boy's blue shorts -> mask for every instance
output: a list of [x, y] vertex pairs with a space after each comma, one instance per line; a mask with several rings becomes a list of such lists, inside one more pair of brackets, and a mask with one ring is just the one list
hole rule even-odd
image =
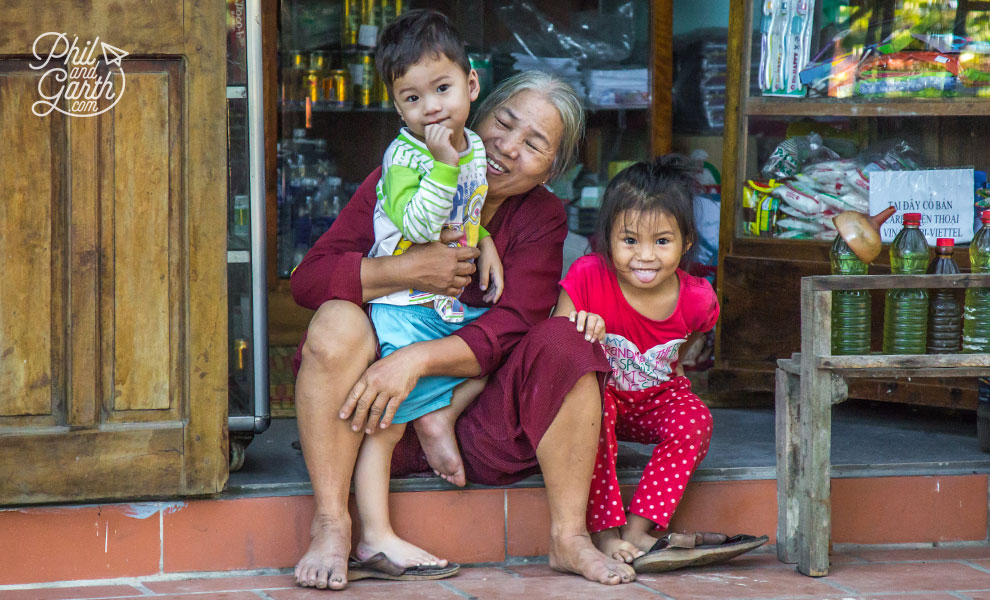
[[[464, 321], [457, 323], [444, 322], [430, 305], [412, 305], [404, 306], [376, 303], [370, 306], [370, 316], [378, 338], [381, 358], [387, 356], [399, 348], [418, 342], [439, 339], [448, 336], [486, 312], [488, 308], [476, 308], [465, 306]], [[450, 405], [453, 389], [466, 378], [439, 376], [422, 377], [410, 394], [400, 405], [391, 422], [399, 424], [410, 422], [421, 416]]]

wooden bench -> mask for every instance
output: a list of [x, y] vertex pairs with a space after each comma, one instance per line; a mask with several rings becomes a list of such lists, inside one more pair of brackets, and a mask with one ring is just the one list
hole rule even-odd
[[831, 310], [832, 290], [916, 288], [961, 288], [990, 287], [990, 274], [959, 274], [955, 275], [884, 275], [803, 277], [801, 284], [801, 353], [777, 361], [775, 398], [778, 508], [777, 551], [780, 562], [797, 563], [799, 572], [812, 576], [827, 576], [829, 564], [828, 549], [830, 537], [830, 470], [831, 406], [847, 398], [846, 377], [975, 377], [990, 374], [990, 354], [888, 355], [831, 355]]

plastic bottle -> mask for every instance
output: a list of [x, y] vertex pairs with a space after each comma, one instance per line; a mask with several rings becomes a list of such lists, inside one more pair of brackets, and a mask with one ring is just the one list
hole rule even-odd
[[[966, 291], [965, 300], [963, 332], [963, 352], [970, 353], [990, 353], [990, 288], [971, 288]], [[981, 216], [982, 226], [974, 236], [969, 249], [971, 268], [972, 273], [990, 273], [990, 210], [984, 210]]]
[[[845, 355], [868, 354], [870, 350], [871, 318], [871, 299], [869, 290], [837, 290], [832, 292], [831, 349], [832, 355]], [[841, 237], [836, 237], [830, 251], [831, 274], [836, 275], [866, 275], [868, 270], [868, 265], [860, 260]]]
[[[923, 289], [892, 289], [887, 291], [885, 303], [883, 338], [883, 354], [924, 354], [926, 349], [928, 310], [928, 292]], [[904, 213], [903, 218], [903, 228], [894, 239], [890, 251], [891, 274], [924, 274], [929, 258], [928, 246], [924, 236], [920, 230], [921, 213]]]
[[[959, 353], [961, 346], [962, 314], [961, 307], [953, 289], [937, 289], [930, 292], [927, 353], [932, 354]], [[947, 275], [960, 273], [960, 269], [953, 259], [954, 238], [938, 238], [934, 257], [926, 272], [930, 274]]]

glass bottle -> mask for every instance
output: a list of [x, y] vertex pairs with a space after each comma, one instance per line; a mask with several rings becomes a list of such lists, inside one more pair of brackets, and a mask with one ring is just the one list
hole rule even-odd
[[[970, 353], [990, 353], [990, 288], [971, 288], [966, 290], [963, 318], [963, 352]], [[972, 273], [990, 273], [990, 210], [984, 210], [981, 215], [982, 226], [975, 235], [970, 245], [969, 253]]]
[[[887, 291], [885, 303], [883, 338], [883, 354], [924, 354], [926, 349], [928, 310], [928, 292], [923, 289], [892, 289]], [[928, 246], [924, 236], [920, 230], [921, 213], [904, 213], [903, 218], [903, 228], [894, 239], [890, 251], [891, 274], [924, 274], [929, 258]]]
[[[831, 335], [831, 351], [833, 355], [847, 355], [868, 354], [870, 350], [871, 318], [871, 298], [869, 290], [837, 290], [832, 292]], [[868, 265], [859, 259], [841, 237], [836, 237], [830, 251], [831, 274], [836, 275], [867, 275]]]
[[[936, 289], [931, 292], [929, 306], [928, 335], [927, 353], [932, 354], [959, 353], [961, 345], [962, 311], [954, 291], [950, 289]], [[954, 238], [938, 238], [934, 257], [926, 272], [930, 274], [947, 275], [960, 273], [960, 269], [953, 259]]]

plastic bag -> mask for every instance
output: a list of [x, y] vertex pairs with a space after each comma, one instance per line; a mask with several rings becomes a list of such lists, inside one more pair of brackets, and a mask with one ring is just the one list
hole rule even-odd
[[616, 64], [629, 57], [633, 46], [632, 32], [634, 28], [634, 2], [621, 3], [614, 14], [589, 16], [575, 19], [579, 26], [569, 30], [552, 21], [527, 0], [515, 0], [497, 9], [498, 18], [508, 29], [524, 53], [535, 58], [546, 57], [575, 59], [582, 68]]
[[824, 145], [821, 136], [816, 133], [787, 139], [777, 146], [762, 169], [763, 176], [776, 179], [793, 177], [800, 172], [804, 165], [810, 162], [820, 162], [826, 160], [837, 160], [839, 155]]

